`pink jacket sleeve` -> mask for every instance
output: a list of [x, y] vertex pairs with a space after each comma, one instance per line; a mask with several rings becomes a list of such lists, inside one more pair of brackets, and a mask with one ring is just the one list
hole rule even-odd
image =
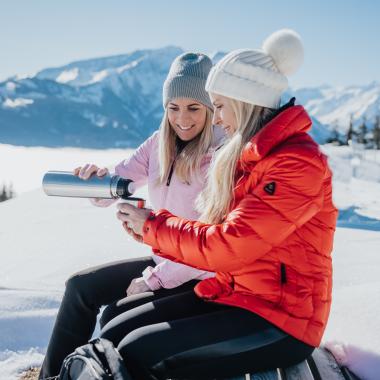
[[161, 288], [171, 289], [179, 286], [191, 280], [196, 279], [202, 280], [210, 277], [214, 277], [215, 273], [203, 271], [189, 266], [165, 259], [154, 267], [155, 268], [148, 266], [143, 272], [143, 277], [145, 282], [151, 290], [157, 290]]
[[115, 174], [116, 174], [124, 178], [131, 179], [134, 183], [134, 188], [135, 190], [147, 184], [148, 180], [149, 157], [150, 157], [153, 147], [156, 143], [159, 135], [157, 130], [153, 135], [148, 138], [145, 142], [138, 147], [131, 157], [119, 163], [115, 168]]
[[[133, 182], [133, 189], [135, 190], [143, 186], [147, 183], [148, 177], [149, 159], [152, 149], [158, 138], [158, 131], [156, 131], [142, 144], [138, 147], [131, 157], [119, 163], [115, 168], [114, 173], [124, 178], [131, 179]], [[113, 204], [117, 200], [113, 199], [90, 199], [90, 201], [94, 206], [101, 207], [107, 207]]]

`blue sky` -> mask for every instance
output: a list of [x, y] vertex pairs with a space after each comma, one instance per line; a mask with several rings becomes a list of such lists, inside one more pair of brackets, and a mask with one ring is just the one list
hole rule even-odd
[[75, 0], [56, 1], [42, 0], [0, 0], [0, 23], [1, 27], [0, 48], [0, 81], [14, 74], [31, 73], [46, 67], [59, 66], [75, 60], [125, 53], [141, 48], [157, 48], [169, 45], [176, 45], [188, 50], [195, 50], [208, 53], [218, 50], [229, 51], [236, 48], [259, 48], [265, 37], [275, 30], [286, 27], [293, 28], [302, 36], [305, 47], [305, 62], [297, 74], [290, 78], [290, 84], [295, 87], [314, 86], [325, 84], [339, 85], [364, 84], [380, 79], [380, 21], [380, 2], [367, 0], [326, 0], [314, 1], [306, 0], [266, 1], [246, 0], [186, 0], [141, 0], [137, 1], [119, 0]]

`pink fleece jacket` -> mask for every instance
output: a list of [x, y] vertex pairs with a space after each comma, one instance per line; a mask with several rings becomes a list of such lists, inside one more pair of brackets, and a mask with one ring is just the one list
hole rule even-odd
[[[165, 209], [178, 216], [189, 219], [194, 220], [198, 219], [199, 215], [195, 210], [194, 201], [205, 185], [206, 176], [213, 153], [220, 144], [223, 139], [223, 135], [218, 127], [214, 127], [214, 140], [212, 146], [202, 160], [199, 173], [192, 178], [191, 185], [184, 183], [178, 178], [174, 172], [169, 183], [159, 184], [156, 183], [159, 173], [158, 146], [159, 133], [157, 131], [142, 144], [137, 149], [130, 158], [119, 163], [115, 168], [115, 173], [121, 177], [133, 180], [135, 190], [147, 184], [151, 206], [156, 210], [161, 209]], [[177, 263], [171, 261], [152, 254], [153, 259], [156, 264], [155, 268], [148, 266], [141, 275], [151, 290], [156, 290], [162, 288], [174, 288], [184, 283], [193, 279], [197, 279], [202, 280], [214, 276], [214, 273], [199, 270], [183, 264]]]

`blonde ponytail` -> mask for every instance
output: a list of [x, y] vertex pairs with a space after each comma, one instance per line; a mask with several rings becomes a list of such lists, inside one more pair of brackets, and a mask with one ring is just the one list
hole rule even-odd
[[230, 102], [236, 118], [237, 129], [231, 139], [218, 151], [211, 164], [207, 180], [207, 184], [205, 188], [198, 197], [196, 203], [197, 210], [201, 213], [200, 220], [207, 223], [221, 223], [228, 213], [233, 199], [233, 192], [235, 184], [235, 179], [236, 165], [240, 157], [245, 144], [263, 127], [265, 121], [273, 111], [272, 109], [254, 105], [229, 98], [226, 100]]

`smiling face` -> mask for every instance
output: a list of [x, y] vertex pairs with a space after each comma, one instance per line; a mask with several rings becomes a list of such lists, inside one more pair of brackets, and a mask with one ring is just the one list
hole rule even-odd
[[212, 123], [219, 126], [224, 129], [225, 133], [229, 136], [233, 135], [237, 129], [237, 125], [236, 116], [232, 108], [231, 102], [229, 101], [227, 97], [221, 95], [210, 93], [210, 97], [214, 108], [214, 113]]
[[207, 107], [201, 103], [198, 102], [193, 99], [185, 98], [177, 98], [170, 101], [167, 106], [168, 119], [171, 126], [179, 138], [183, 141], [189, 141], [196, 137], [200, 133], [201, 133], [205, 125], [207, 113]]

